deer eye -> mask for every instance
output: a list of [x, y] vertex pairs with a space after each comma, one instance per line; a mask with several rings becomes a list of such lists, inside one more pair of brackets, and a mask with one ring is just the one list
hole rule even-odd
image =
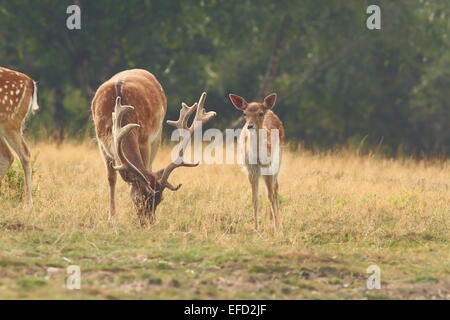
[[263, 114], [265, 113], [261, 112], [258, 114], [260, 118], [261, 117], [265, 115]]

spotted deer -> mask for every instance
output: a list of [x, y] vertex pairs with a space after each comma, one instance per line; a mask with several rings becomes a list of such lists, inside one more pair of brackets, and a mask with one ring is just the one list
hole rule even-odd
[[278, 213], [278, 174], [281, 161], [281, 144], [283, 144], [285, 139], [285, 131], [282, 122], [275, 113], [271, 110], [275, 105], [277, 94], [271, 94], [266, 97], [263, 102], [254, 102], [248, 103], [244, 98], [230, 93], [229, 97], [232, 103], [238, 110], [242, 111], [246, 122], [240, 134], [239, 141], [239, 155], [247, 171], [252, 190], [252, 198], [255, 224], [255, 228], [258, 229], [258, 220], [259, 178], [262, 176], [266, 186], [270, 203], [270, 216], [274, 229], [280, 230], [280, 219]]
[[22, 164], [25, 176], [24, 207], [29, 210], [33, 207], [32, 192], [32, 171], [30, 163], [30, 152], [22, 134], [23, 123], [29, 111], [37, 112], [39, 109], [37, 98], [37, 87], [35, 82], [25, 74], [2, 67], [0, 67], [0, 183], [13, 161], [14, 157], [10, 149], [14, 150]]
[[[152, 164], [157, 154], [161, 139], [163, 124], [167, 109], [167, 101], [163, 88], [153, 74], [141, 69], [133, 69], [118, 73], [99, 87], [92, 101], [91, 109], [97, 138], [101, 152], [106, 164], [110, 193], [110, 219], [116, 214], [115, 197], [115, 189], [118, 171], [122, 178], [130, 187], [130, 194], [139, 218], [142, 225], [154, 221], [156, 208], [163, 199], [162, 193], [166, 189], [177, 191], [182, 185], [174, 186], [167, 180], [173, 170], [180, 166], [193, 167], [199, 164], [191, 164], [183, 162], [183, 155], [184, 149], [180, 150], [178, 158], [173, 161], [164, 169], [157, 171], [152, 171]], [[214, 112], [205, 113], [204, 104], [207, 95], [204, 93], [198, 102], [191, 107], [183, 104], [178, 121], [167, 121], [169, 125], [188, 130], [190, 139], [196, 128], [187, 126], [188, 118], [196, 110], [195, 123], [205, 123], [215, 116]]]

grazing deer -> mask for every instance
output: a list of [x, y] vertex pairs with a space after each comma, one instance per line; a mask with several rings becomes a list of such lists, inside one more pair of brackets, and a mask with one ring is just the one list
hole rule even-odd
[[242, 111], [246, 122], [241, 132], [239, 139], [239, 156], [248, 172], [248, 176], [252, 189], [252, 195], [255, 224], [255, 228], [258, 229], [258, 200], [259, 196], [258, 189], [260, 176], [262, 176], [267, 188], [268, 196], [271, 206], [271, 220], [273, 225], [276, 230], [280, 230], [280, 222], [278, 214], [278, 173], [281, 162], [281, 153], [280, 144], [284, 144], [285, 132], [282, 122], [274, 113], [271, 109], [274, 107], [276, 100], [276, 94], [272, 94], [266, 97], [262, 103], [258, 102], [247, 103], [245, 99], [232, 93], [229, 96], [232, 103], [237, 109]]
[[24, 74], [2, 67], [0, 67], [0, 183], [13, 161], [14, 157], [9, 148], [10, 146], [18, 156], [24, 169], [25, 179], [24, 205], [26, 209], [31, 210], [33, 206], [32, 193], [32, 171], [30, 163], [30, 152], [22, 135], [23, 122], [30, 110], [36, 113], [39, 109], [37, 98], [37, 88], [36, 84], [31, 78]]
[[[174, 169], [181, 166], [192, 167], [199, 165], [184, 163], [183, 158], [184, 147], [179, 153], [179, 158], [160, 171], [152, 172], [152, 165], [160, 145], [164, 118], [167, 110], [167, 101], [162, 86], [152, 74], [139, 68], [118, 73], [99, 87], [93, 99], [91, 108], [99, 147], [106, 163], [110, 193], [110, 219], [115, 215], [115, 188], [118, 171], [124, 181], [130, 185], [130, 194], [142, 224], [154, 221], [156, 208], [163, 199], [162, 194], [166, 188], [172, 191], [178, 190], [182, 184], [175, 187], [168, 182], [168, 178]], [[189, 130], [189, 138], [182, 144], [187, 144], [195, 130], [194, 124], [201, 122], [205, 123], [215, 116], [214, 112], [205, 113], [204, 104], [207, 95], [203, 93], [198, 104], [188, 108], [183, 102], [179, 121], [167, 121], [170, 125]], [[187, 127], [188, 117], [196, 110], [195, 123], [189, 128]]]

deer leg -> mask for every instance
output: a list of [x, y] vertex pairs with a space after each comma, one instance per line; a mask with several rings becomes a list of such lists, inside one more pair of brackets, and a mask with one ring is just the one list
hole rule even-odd
[[139, 147], [139, 151], [141, 155], [143, 164], [144, 164], [145, 168], [151, 172], [151, 159], [150, 161], [151, 155], [151, 149], [150, 151], [151, 143], [148, 141], [143, 144], [140, 144]]
[[108, 168], [107, 170], [109, 187], [110, 201], [110, 210], [109, 217], [110, 219], [114, 217], [116, 213], [115, 196], [117, 177], [117, 172], [112, 167], [112, 162], [109, 162]]
[[249, 175], [248, 176], [252, 189], [252, 198], [254, 213], [255, 229], [258, 230], [258, 212], [259, 188], [259, 175], [253, 172], [249, 171]]
[[282, 232], [282, 224], [281, 219], [279, 215], [279, 192], [278, 194], [279, 186], [277, 176], [275, 176], [274, 179], [274, 201], [276, 217], [277, 221], [276, 220], [277, 225], [277, 229]]
[[32, 171], [30, 163], [30, 153], [28, 147], [23, 138], [19, 133], [19, 131], [17, 131], [9, 134], [5, 135], [6, 140], [10, 146], [17, 154], [22, 164], [24, 170], [25, 176], [25, 195], [24, 200], [25, 204], [25, 209], [29, 210], [33, 208], [32, 191]]
[[278, 207], [277, 203], [278, 199], [277, 190], [278, 189], [277, 184], [276, 177], [267, 175], [268, 176], [263, 176], [267, 188], [268, 198], [270, 202], [271, 206], [271, 210], [272, 224], [274, 228], [274, 229], [278, 230], [279, 228], [278, 211]]
[[140, 145], [139, 149], [141, 154], [144, 165], [148, 171], [152, 172], [152, 165], [156, 157], [159, 147], [161, 141], [161, 137], [160, 135], [157, 137], [152, 141], [148, 141], [145, 143]]
[[148, 168], [150, 172], [152, 171], [151, 168], [154, 161], [158, 152], [161, 142], [161, 135], [160, 135], [152, 142], [151, 143], [151, 147], [149, 159], [149, 164]]
[[9, 168], [12, 164], [14, 159], [14, 157], [10, 150], [8, 146], [2, 137], [0, 137], [0, 188], [1, 186], [1, 182], [4, 176]]
[[102, 151], [103, 157], [104, 157], [107, 170], [107, 175], [109, 187], [110, 203], [109, 219], [112, 219], [115, 215], [116, 213], [115, 196], [117, 177], [117, 173], [115, 169], [114, 171], [113, 164], [113, 160], [109, 158], [103, 150]]

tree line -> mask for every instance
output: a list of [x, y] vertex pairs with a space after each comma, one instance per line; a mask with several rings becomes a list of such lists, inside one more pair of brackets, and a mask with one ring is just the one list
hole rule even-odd
[[[408, 154], [445, 155], [450, 154], [450, 106], [448, 93], [450, 86], [450, 2], [435, 0], [399, 0], [395, 1], [337, 0], [240, 0], [131, 0], [13, 1], [0, 0], [0, 61], [3, 66], [27, 73], [39, 82], [41, 113], [29, 119], [28, 133], [37, 139], [53, 136], [59, 139], [93, 137], [90, 115], [90, 101], [97, 87], [115, 73], [128, 68], [144, 68], [155, 74], [166, 91], [169, 106], [168, 117], [175, 118], [182, 100], [192, 104], [202, 91], [208, 91], [208, 104], [219, 113], [212, 125], [221, 128], [236, 125], [239, 114], [228, 100], [228, 93], [233, 92], [249, 100], [262, 98], [266, 94], [277, 91], [279, 99], [275, 110], [285, 124], [288, 139], [308, 147], [327, 148], [338, 146], [368, 146], [390, 155]], [[75, 3], [81, 7], [81, 30], [69, 30], [66, 26], [66, 7]], [[367, 30], [367, 7], [373, 4], [381, 6], [381, 30]]]

